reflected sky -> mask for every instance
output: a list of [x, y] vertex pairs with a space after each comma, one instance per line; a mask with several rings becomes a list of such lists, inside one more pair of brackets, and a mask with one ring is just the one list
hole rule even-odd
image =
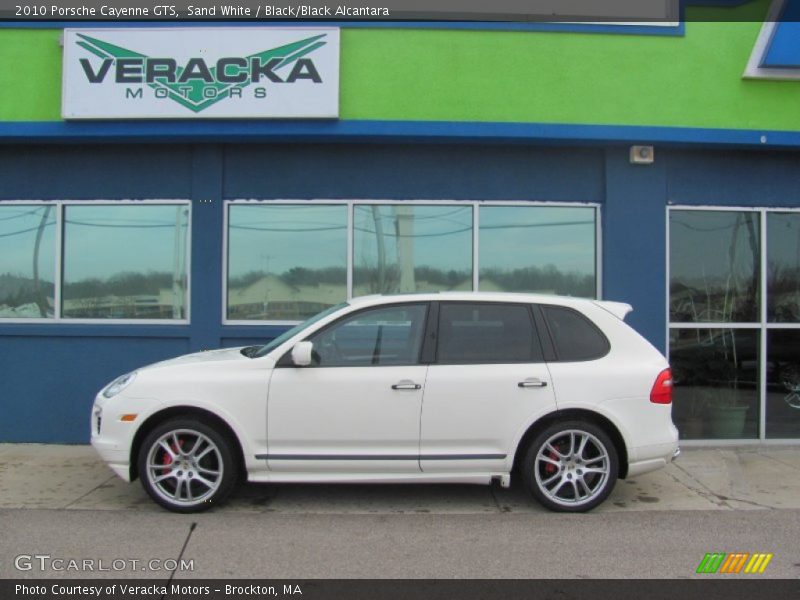
[[[730, 211], [690, 211], [672, 210], [670, 214], [670, 275], [673, 280], [718, 282], [726, 279], [731, 272], [731, 259], [733, 258], [733, 274], [738, 278], [748, 278], [752, 276], [758, 260], [759, 244], [759, 213]], [[755, 245], [755, 250], [751, 246], [751, 240]]]
[[254, 271], [281, 274], [297, 266], [311, 269], [319, 269], [331, 267], [346, 268], [347, 240], [347, 208], [343, 205], [231, 205], [229, 209], [229, 277], [235, 278]]
[[776, 265], [790, 269], [800, 269], [800, 213], [770, 213], [767, 220], [768, 234], [768, 259], [770, 266]]
[[[134, 272], [138, 273], [159, 272], [172, 273], [175, 267], [176, 225], [180, 223], [181, 231], [177, 249], [182, 253], [186, 252], [185, 237], [188, 226], [189, 207], [182, 205], [154, 205], [90, 206], [65, 206], [64, 263], [64, 281], [68, 284], [90, 278], [106, 279], [121, 272]], [[179, 263], [182, 268], [186, 263], [185, 256], [178, 255]]]
[[595, 275], [595, 209], [590, 207], [496, 207], [480, 206], [480, 269], [501, 269], [510, 270], [534, 266], [539, 267], [554, 265], [562, 272], [572, 272], [584, 275]]
[[415, 267], [425, 266], [446, 271], [470, 272], [472, 265], [472, 206], [376, 205], [360, 205], [355, 207], [354, 216], [355, 239], [354, 248], [354, 267], [375, 267], [378, 261], [377, 227], [382, 228], [384, 250], [388, 264], [395, 264], [399, 261], [398, 244], [409, 239], [412, 243], [412, 254]]
[[[0, 275], [9, 274], [13, 276], [29, 279], [33, 277], [33, 261], [38, 229], [43, 226], [42, 236], [39, 249], [39, 276], [44, 281], [53, 282], [55, 267], [55, 250], [56, 218], [55, 207], [27, 205], [0, 206]], [[48, 216], [43, 223], [42, 219], [46, 212]]]

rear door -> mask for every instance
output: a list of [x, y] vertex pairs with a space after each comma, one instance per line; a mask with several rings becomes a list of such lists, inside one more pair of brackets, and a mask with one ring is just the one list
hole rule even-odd
[[424, 472], [479, 472], [507, 470], [516, 437], [530, 420], [555, 408], [555, 398], [547, 365], [544, 361], [530, 304], [464, 302], [442, 302], [433, 308], [438, 322], [436, 361], [429, 366], [422, 408], [420, 463]]

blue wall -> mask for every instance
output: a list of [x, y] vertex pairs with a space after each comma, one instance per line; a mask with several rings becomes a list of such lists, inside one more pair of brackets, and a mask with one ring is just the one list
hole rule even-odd
[[83, 443], [88, 440], [89, 411], [95, 392], [110, 379], [138, 366], [182, 353], [214, 347], [242, 345], [274, 337], [283, 327], [221, 326], [222, 228], [224, 198], [432, 199], [573, 201], [602, 203], [604, 298], [633, 303], [635, 310], [628, 320], [660, 349], [665, 348], [665, 221], [667, 203], [761, 206], [797, 206], [800, 187], [800, 156], [796, 153], [658, 149], [654, 166], [633, 166], [628, 163], [627, 146], [593, 147], [446, 144], [408, 145], [327, 144], [219, 145], [159, 145], [0, 146], [0, 199], [100, 199], [189, 198], [193, 201], [192, 248], [192, 324], [183, 326], [32, 325], [0, 323], [0, 410], [0, 441], [57, 442]]

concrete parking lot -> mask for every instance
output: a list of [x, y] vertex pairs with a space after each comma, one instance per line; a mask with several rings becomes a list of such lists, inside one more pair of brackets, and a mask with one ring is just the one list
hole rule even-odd
[[[751, 446], [744, 447], [684, 449], [680, 458], [665, 469], [619, 482], [611, 496], [595, 513], [674, 510], [742, 510], [800, 508], [800, 448], [784, 446]], [[230, 512], [389, 514], [416, 513], [528, 513], [545, 512], [516, 484], [508, 491], [498, 487], [429, 485], [280, 485], [248, 484], [240, 489], [223, 510]], [[115, 477], [90, 446], [64, 445], [0, 444], [0, 508], [29, 508], [111, 510], [162, 512], [146, 495], [138, 483], [128, 484]]]
[[705, 552], [774, 552], [766, 577], [800, 577], [800, 556], [795, 532], [800, 531], [800, 448], [784, 446], [689, 448], [667, 469], [619, 482], [606, 504], [585, 515], [552, 514], [533, 503], [517, 485], [508, 490], [478, 486], [409, 485], [245, 485], [225, 506], [200, 515], [173, 515], [156, 506], [136, 483], [130, 485], [117, 479], [87, 446], [0, 445], [0, 577], [166, 577], [165, 573], [130, 568], [122, 572], [93, 573], [33, 569], [21, 572], [13, 563], [18, 555], [42, 553], [61, 558], [176, 558], [179, 554], [194, 561], [192, 571], [174, 573], [177, 578], [218, 577], [338, 578], [547, 578], [580, 577], [692, 577]]

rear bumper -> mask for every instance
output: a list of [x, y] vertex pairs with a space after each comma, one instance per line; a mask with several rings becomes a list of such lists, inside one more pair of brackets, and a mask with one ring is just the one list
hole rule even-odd
[[662, 468], [677, 458], [680, 454], [680, 448], [676, 439], [674, 443], [662, 444], [637, 449], [637, 456], [642, 457], [638, 461], [629, 462], [627, 476], [631, 477]]

